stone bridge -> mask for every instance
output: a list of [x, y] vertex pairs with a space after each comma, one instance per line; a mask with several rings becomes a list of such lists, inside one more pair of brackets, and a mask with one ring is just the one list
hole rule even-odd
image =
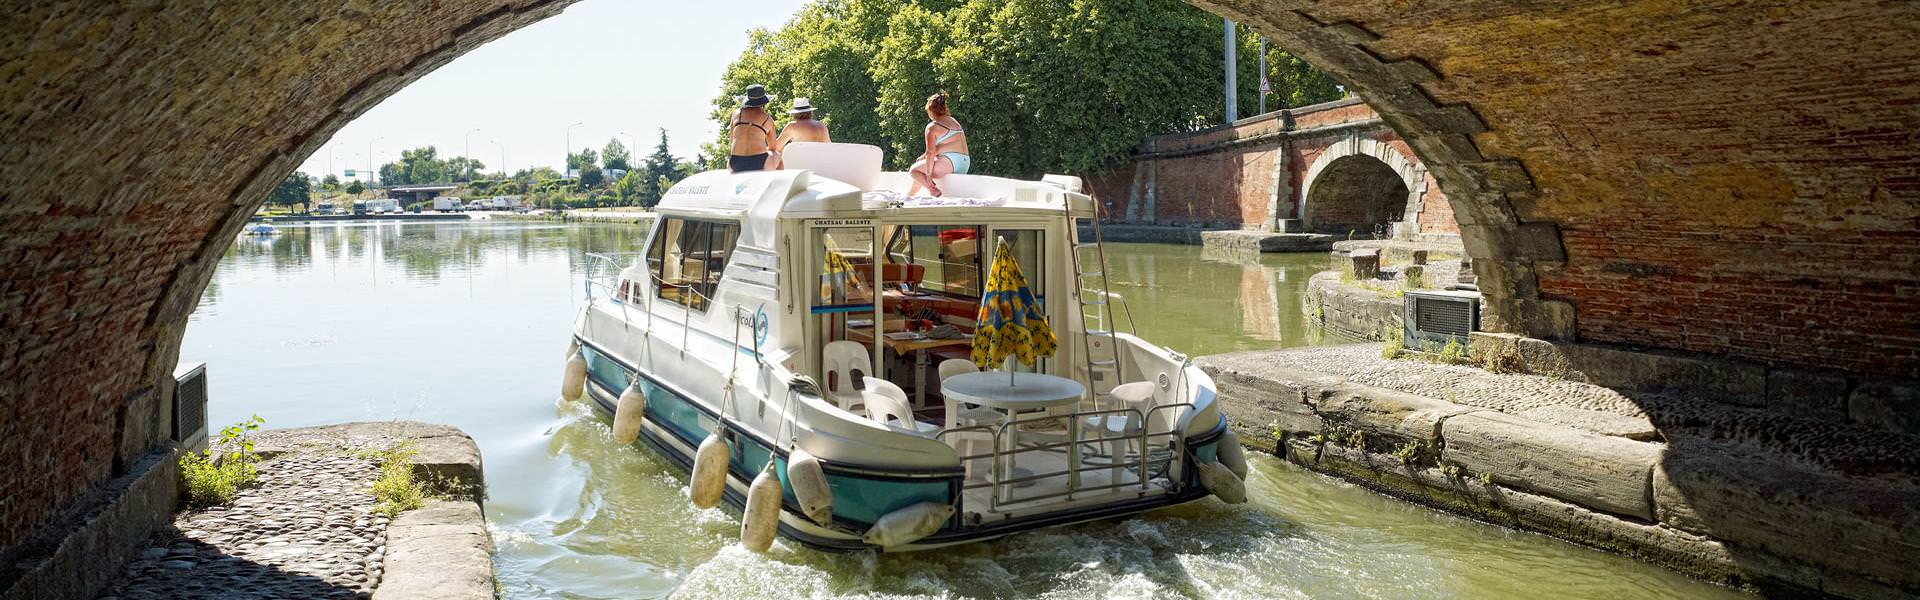
[[[1760, 404], [1838, 406], [1843, 421], [1908, 433], [1920, 431], [1920, 311], [1920, 57], [1920, 3], [1891, 0], [1744, 0], [1544, 2], [1485, 0], [1415, 3], [1374, 0], [1191, 0], [1258, 30], [1275, 44], [1327, 70], [1367, 100], [1428, 175], [1407, 185], [1443, 191], [1487, 298], [1488, 328], [1529, 337], [1574, 358], [1630, 356], [1639, 371], [1700, 374], [1641, 380], [1704, 389], [1703, 396]], [[0, 565], [22, 565], [62, 552], [109, 564], [132, 550], [125, 540], [61, 544], [108, 512], [130, 519], [120, 532], [163, 519], [151, 507], [102, 509], [118, 494], [171, 485], [165, 415], [182, 333], [218, 258], [271, 188], [342, 126], [403, 86], [481, 44], [563, 9], [572, 0], [449, 0], [421, 3], [311, 3], [258, 0], [117, 2], [52, 0], [15, 5], [0, 30], [0, 273]], [[1257, 204], [1234, 219], [1178, 215], [1171, 203], [1136, 206], [1135, 218], [1266, 223], [1286, 213]], [[73, 576], [78, 595], [93, 589], [83, 572]]]
[[1364, 238], [1374, 235], [1458, 240], [1459, 229], [1440, 185], [1404, 139], [1359, 97], [1316, 105], [1272, 112], [1199, 132], [1148, 137], [1132, 161], [1092, 181], [1111, 221], [1133, 224], [1340, 234]]

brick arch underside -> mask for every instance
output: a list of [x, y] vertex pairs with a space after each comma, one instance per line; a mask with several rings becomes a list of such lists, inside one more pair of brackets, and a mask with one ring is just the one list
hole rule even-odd
[[[1864, 372], [1913, 374], [1920, 333], [1910, 309], [1917, 282], [1920, 95], [1915, 5], [1905, 2], [1626, 2], [1551, 4], [1482, 0], [1418, 4], [1369, 0], [1191, 0], [1249, 25], [1360, 91], [1407, 140], [1449, 197], [1485, 291], [1491, 327], [1543, 337], [1625, 343]], [[348, 121], [406, 84], [478, 45], [563, 9], [571, 0], [467, 0], [349, 5], [268, 1], [112, 3], [57, 0], [23, 5], [0, 24], [0, 176], [0, 411], [0, 490], [0, 562], [156, 444], [180, 334], [221, 253], [273, 185]], [[1804, 314], [1801, 307], [1846, 308]]]

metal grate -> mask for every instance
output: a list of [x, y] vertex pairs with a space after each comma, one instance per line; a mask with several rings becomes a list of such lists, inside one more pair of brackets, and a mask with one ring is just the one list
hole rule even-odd
[[205, 363], [198, 363], [191, 365], [184, 365], [175, 371], [176, 385], [174, 397], [171, 436], [174, 441], [186, 442], [204, 433], [206, 424], [207, 384]]
[[1473, 303], [1467, 301], [1421, 297], [1415, 299], [1415, 317], [1418, 330], [1429, 333], [1465, 337], [1472, 331]]

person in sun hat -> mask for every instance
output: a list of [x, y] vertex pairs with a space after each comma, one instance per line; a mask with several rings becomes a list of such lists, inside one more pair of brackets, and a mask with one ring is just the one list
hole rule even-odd
[[765, 107], [774, 100], [759, 83], [745, 87], [745, 95], [735, 97], [740, 106], [730, 117], [727, 129], [731, 142], [729, 166], [733, 172], [763, 171], [779, 162], [773, 145], [775, 124]]
[[778, 152], [785, 153], [786, 144], [793, 142], [818, 142], [827, 143], [831, 142], [827, 126], [822, 122], [814, 118], [814, 108], [807, 97], [796, 97], [793, 101], [792, 107], [788, 112], [794, 121], [783, 127], [772, 148]]

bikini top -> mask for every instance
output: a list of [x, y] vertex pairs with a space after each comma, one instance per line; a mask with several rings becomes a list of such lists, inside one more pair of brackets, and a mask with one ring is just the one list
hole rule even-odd
[[729, 127], [729, 131], [741, 125], [749, 125], [761, 130], [770, 140], [773, 136], [772, 134], [768, 129], [757, 122], [753, 122], [737, 120], [739, 115], [736, 112], [735, 119]]
[[952, 137], [965, 131], [964, 128], [956, 129], [948, 127], [938, 121], [934, 121], [930, 124], [949, 130], [936, 139], [934, 143], [936, 146], [943, 143]]

